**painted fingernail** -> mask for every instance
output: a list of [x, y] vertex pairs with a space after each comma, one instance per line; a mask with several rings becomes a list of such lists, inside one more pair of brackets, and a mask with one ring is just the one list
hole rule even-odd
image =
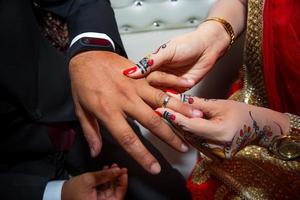
[[158, 116], [162, 117], [162, 114], [160, 112], [156, 111], [155, 112]]
[[193, 110], [192, 112], [192, 116], [198, 118], [202, 117], [203, 115], [203, 113], [201, 111], [197, 110]]
[[[143, 75], [144, 74], [146, 73], [150, 70], [149, 67], [152, 66], [148, 64], [149, 60], [147, 57], [145, 57], [136, 64], [139, 69]], [[150, 60], [150, 64], [153, 64], [153, 59], [151, 62]]]
[[184, 152], [187, 152], [189, 150], [188, 146], [183, 143], [181, 146], [181, 150]]
[[173, 113], [170, 117], [170, 120], [175, 121], [176, 119], [176, 117]]
[[165, 111], [164, 111], [163, 115], [164, 119], [165, 119], [171, 123], [173, 122], [171, 121], [175, 121], [176, 117], [175, 115], [170, 113], [171, 112]]
[[160, 173], [161, 169], [160, 165], [158, 165], [160, 164], [156, 162], [152, 164], [150, 168], [150, 170], [152, 174], [156, 174]]
[[153, 59], [149, 59], [147, 62], [148, 66], [152, 66], [154, 64], [154, 60]]
[[170, 88], [163, 90], [168, 93], [177, 95], [178, 93], [178, 92], [172, 89], [168, 89]]
[[185, 103], [188, 102], [188, 101], [191, 96], [192, 95], [186, 94], [180, 94], [180, 98], [181, 102]]
[[128, 75], [132, 74], [137, 71], [137, 66], [133, 66], [135, 67], [132, 67], [123, 71], [123, 74], [127, 76]]
[[191, 97], [188, 98], [188, 103], [191, 104], [193, 104], [194, 103], [194, 99]]

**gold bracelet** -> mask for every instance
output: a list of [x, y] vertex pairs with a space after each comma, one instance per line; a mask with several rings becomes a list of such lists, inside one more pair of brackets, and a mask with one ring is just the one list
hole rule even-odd
[[229, 47], [233, 44], [235, 40], [235, 36], [234, 31], [230, 23], [225, 20], [225, 19], [218, 17], [210, 17], [206, 19], [202, 22], [211, 21], [215, 21], [221, 23], [224, 28], [230, 37], [231, 40], [230, 43]]
[[285, 113], [289, 118], [290, 121], [289, 132], [285, 135], [274, 137], [269, 147], [269, 149], [274, 155], [283, 160], [294, 160], [300, 158], [300, 117], [289, 113]]

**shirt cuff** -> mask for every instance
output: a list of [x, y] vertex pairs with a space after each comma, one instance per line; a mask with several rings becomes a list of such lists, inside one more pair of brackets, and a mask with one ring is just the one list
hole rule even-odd
[[61, 193], [63, 185], [65, 181], [66, 180], [61, 180], [57, 181], [51, 181], [47, 183], [43, 196], [43, 200], [61, 200]]
[[82, 33], [78, 35], [71, 41], [70, 46], [71, 47], [75, 42], [84, 37], [99, 38], [108, 40], [111, 44], [114, 50], [115, 50], [115, 45], [112, 39], [107, 35], [103, 33], [91, 32], [84, 32], [86, 33]]

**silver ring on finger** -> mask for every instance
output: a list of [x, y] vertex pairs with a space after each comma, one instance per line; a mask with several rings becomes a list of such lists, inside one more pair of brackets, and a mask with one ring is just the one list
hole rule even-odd
[[166, 96], [163, 101], [162, 107], [163, 106], [165, 109], [171, 97], [170, 96]]

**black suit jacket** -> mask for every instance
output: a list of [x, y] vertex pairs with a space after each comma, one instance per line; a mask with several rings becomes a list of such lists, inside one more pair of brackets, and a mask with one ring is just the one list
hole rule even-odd
[[[0, 114], [4, 114], [8, 111], [7, 103], [14, 102], [15, 105], [23, 110], [32, 120], [44, 122], [73, 120], [74, 116], [69, 105], [71, 99], [67, 60], [65, 55], [53, 48], [47, 40], [42, 35], [39, 29], [32, 0], [0, 0], [0, 22], [1, 26], [0, 37], [0, 42], [1, 46], [0, 51], [0, 98], [1, 102], [0, 106]], [[97, 32], [104, 33], [111, 37], [117, 47], [125, 55], [121, 40], [118, 31], [113, 11], [108, 0], [36, 0], [35, 3], [43, 9], [50, 11], [64, 18], [68, 24], [69, 34], [69, 41], [79, 34], [85, 32]]]
[[61, 157], [54, 149], [48, 135], [47, 123], [74, 121], [75, 119], [71, 95], [70, 84], [68, 73], [68, 65], [65, 53], [60, 52], [51, 46], [49, 42], [42, 36], [34, 10], [34, 3], [41, 8], [54, 13], [65, 19], [68, 25], [70, 42], [77, 35], [84, 32], [95, 32], [106, 33], [113, 40], [115, 44], [125, 55], [114, 17], [114, 13], [108, 0], [35, 0], [0, 0], [0, 22], [1, 26], [0, 35], [0, 130], [1, 137], [0, 144], [0, 199], [41, 199], [47, 182], [53, 178], [62, 178], [57, 175], [58, 163]]
[[[121, 166], [127, 167], [130, 172], [128, 193], [126, 198], [131, 200], [140, 199], [146, 200], [185, 199], [190, 199], [183, 177], [171, 167], [158, 151], [146, 140], [140, 138], [150, 152], [158, 159], [162, 166], [162, 171], [159, 175], [153, 176], [144, 171], [113, 139], [105, 130], [101, 130], [103, 141], [103, 146], [99, 161], [90, 159], [87, 145], [82, 135], [77, 133], [77, 138], [73, 147], [65, 156], [55, 150], [49, 138], [47, 124], [54, 122], [62, 122], [71, 121], [75, 119], [72, 103], [66, 55], [53, 48], [40, 32], [35, 14], [32, 0], [0, 0], [0, 126], [0, 199], [25, 200], [34, 200], [41, 199], [47, 182], [52, 179], [63, 179], [66, 175], [64, 169], [73, 174], [81, 173], [87, 170], [94, 170], [102, 165], [108, 165], [116, 162]], [[108, 0], [36, 0], [37, 5], [62, 17], [67, 21], [70, 35], [70, 41], [77, 35], [84, 32], [95, 32], [106, 33], [114, 42], [116, 47], [125, 55], [119, 35], [113, 13]], [[137, 126], [132, 123], [132, 127], [139, 133]], [[77, 122], [74, 126], [79, 131]]]

